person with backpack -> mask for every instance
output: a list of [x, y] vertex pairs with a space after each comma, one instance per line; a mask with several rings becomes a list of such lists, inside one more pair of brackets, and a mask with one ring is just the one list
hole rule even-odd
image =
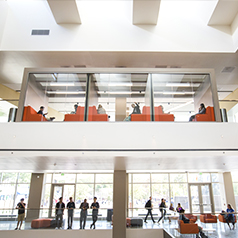
[[152, 211], [153, 206], [151, 201], [152, 199], [152, 197], [150, 196], [148, 201], [146, 202], [145, 207], [148, 211], [146, 216], [144, 220], [145, 223], [147, 223], [147, 220], [146, 222], [148, 215], [150, 215], [153, 222], [154, 224], [155, 222], [153, 218]]
[[159, 224], [160, 220], [164, 218], [166, 214], [166, 209], [165, 211], [166, 207], [166, 204], [164, 199], [162, 197], [161, 202], [159, 206], [159, 209], [161, 213], [161, 217], [159, 218], [158, 222]]

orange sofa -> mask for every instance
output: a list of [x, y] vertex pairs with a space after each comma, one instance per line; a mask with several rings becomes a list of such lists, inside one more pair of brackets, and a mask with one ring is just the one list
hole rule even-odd
[[168, 114], [164, 113], [162, 107], [160, 106], [156, 107], [154, 109], [155, 116], [154, 114], [155, 120], [156, 121], [174, 121], [174, 115], [172, 114]]
[[[224, 215], [219, 214], [218, 217], [219, 221], [223, 223], [226, 223], [226, 219], [225, 219]], [[237, 221], [236, 214], [235, 216], [234, 214], [235, 220], [235, 224]]]
[[178, 220], [178, 225], [179, 223], [178, 230], [181, 234], [198, 234], [199, 232], [198, 225], [194, 223], [185, 223], [181, 220]]
[[106, 114], [98, 114], [97, 111], [96, 107], [94, 106], [90, 107], [89, 106], [88, 115], [88, 121], [108, 121], [108, 115]]
[[195, 121], [215, 121], [214, 110], [214, 108], [209, 106], [206, 108], [206, 113], [204, 114], [199, 114], [195, 115]]
[[144, 106], [142, 110], [142, 114], [131, 114], [131, 121], [151, 121], [150, 108], [149, 106]]
[[84, 107], [78, 106], [77, 109], [76, 114], [65, 114], [65, 118], [64, 121], [84, 121]]
[[37, 110], [36, 112], [31, 106], [25, 106], [24, 109], [22, 121], [47, 121], [47, 120], [43, 115], [39, 114], [37, 114]]
[[201, 215], [200, 216], [200, 221], [203, 223], [217, 223], [217, 216], [210, 214], [203, 214]]

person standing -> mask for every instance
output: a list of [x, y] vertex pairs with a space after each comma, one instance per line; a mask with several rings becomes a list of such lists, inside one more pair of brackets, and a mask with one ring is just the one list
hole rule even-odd
[[[87, 216], [87, 209], [89, 208], [89, 204], [87, 203], [87, 199], [84, 199], [84, 203], [83, 201], [80, 206], [81, 211], [80, 216], [80, 229], [85, 229], [86, 222]], [[82, 227], [82, 223], [83, 221], [83, 225]]]
[[150, 196], [148, 201], [146, 202], [145, 207], [148, 211], [146, 216], [144, 220], [145, 224], [146, 223], [148, 222], [146, 221], [149, 214], [150, 214], [151, 218], [154, 224], [155, 222], [153, 218], [152, 211], [153, 206], [151, 201], [152, 199], [152, 197]]
[[56, 216], [57, 227], [59, 230], [62, 226], [63, 221], [63, 217], [64, 213], [65, 205], [63, 202], [63, 198], [61, 197], [60, 196], [59, 201], [60, 202], [56, 203], [56, 212], [55, 210]]
[[[26, 204], [24, 202], [24, 198], [20, 199], [20, 202], [17, 204], [16, 209], [18, 209], [18, 218], [17, 227], [14, 229], [16, 230], [18, 229], [18, 225], [19, 227], [19, 230], [21, 230], [22, 223], [25, 217], [25, 210]], [[21, 225], [19, 226], [19, 223]]]
[[166, 209], [165, 211], [166, 207], [166, 204], [164, 199], [162, 197], [161, 202], [159, 206], [160, 212], [161, 212], [161, 216], [158, 221], [159, 224], [160, 220], [164, 218], [166, 214]]
[[71, 196], [69, 199], [70, 200], [67, 204], [68, 214], [68, 228], [66, 229], [72, 229], [73, 219], [74, 212], [75, 206], [75, 202], [74, 204], [73, 200]]
[[95, 230], [95, 224], [98, 218], [98, 214], [99, 204], [97, 201], [97, 197], [94, 197], [94, 202], [92, 203], [90, 208], [93, 209], [92, 214], [93, 222], [90, 226], [90, 230], [92, 227], [93, 226], [94, 226], [93, 230], [94, 228]]

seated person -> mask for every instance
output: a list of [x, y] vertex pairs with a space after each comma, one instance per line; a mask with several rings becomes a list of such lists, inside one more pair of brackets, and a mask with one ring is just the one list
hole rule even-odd
[[234, 229], [235, 224], [235, 220], [234, 213], [235, 212], [231, 205], [229, 203], [227, 206], [226, 212], [228, 213], [224, 215], [224, 219], [225, 218], [228, 225], [231, 231], [230, 223], [229, 225], [230, 221], [231, 222], [233, 226], [232, 230], [233, 229]]
[[131, 105], [132, 109], [133, 107], [133, 112], [127, 117], [123, 120], [125, 121], [131, 121], [131, 115], [134, 114], [141, 114], [141, 112], [140, 108], [139, 103], [134, 102], [136, 103], [132, 104]]
[[178, 205], [176, 209], [177, 212], [180, 213], [184, 213], [185, 210], [183, 209], [180, 203], [178, 203]]
[[106, 114], [106, 110], [103, 108], [101, 104], [98, 105], [97, 113], [100, 114]]
[[78, 103], [74, 105], [74, 111], [71, 112], [71, 114], [76, 114], [78, 106]]
[[44, 106], [41, 106], [39, 111], [36, 113], [42, 115], [44, 117], [49, 121], [52, 121], [56, 118], [54, 117], [50, 117], [50, 119], [49, 119], [45, 117], [48, 113], [44, 113], [43, 110], [44, 112]]
[[[181, 212], [179, 216], [179, 220], [181, 220], [185, 223], [195, 223], [191, 221], [189, 221], [191, 220], [184, 215], [185, 210], [182, 211], [184, 212]], [[209, 237], [205, 235], [202, 230], [202, 227], [198, 226], [199, 232], [199, 234], [196, 234], [196, 238], [201, 238], [199, 237], [203, 238], [207, 238]]]
[[[175, 212], [175, 210], [172, 203], [171, 202], [169, 209], [171, 211]], [[171, 223], [171, 217], [169, 216], [168, 215], [169, 223]], [[173, 217], [172, 216], [172, 218], [173, 218]]]
[[206, 109], [204, 104], [202, 103], [201, 103], [199, 108], [199, 112], [197, 114], [193, 115], [190, 117], [189, 121], [194, 121], [192, 120], [196, 118], [194, 117], [198, 114], [205, 114], [206, 113]]

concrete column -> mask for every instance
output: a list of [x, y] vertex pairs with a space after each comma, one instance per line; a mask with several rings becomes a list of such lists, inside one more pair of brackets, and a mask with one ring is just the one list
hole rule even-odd
[[124, 170], [115, 170], [114, 173], [113, 194], [113, 238], [126, 238], [126, 211], [127, 191], [127, 178], [126, 171]]
[[116, 98], [115, 105], [115, 121], [123, 121], [126, 117], [127, 116], [126, 113], [127, 106], [126, 102], [126, 98], [122, 97], [123, 98], [119, 97], [121, 98]]
[[30, 186], [29, 197], [27, 207], [28, 210], [27, 213], [26, 221], [30, 221], [33, 219], [39, 218], [41, 201], [42, 188], [44, 179], [44, 174], [42, 173], [32, 173], [31, 182]]
[[224, 186], [226, 202], [227, 204], [230, 203], [236, 212], [236, 205], [234, 193], [232, 179], [231, 174], [230, 172], [226, 172], [224, 173], [223, 174]]

